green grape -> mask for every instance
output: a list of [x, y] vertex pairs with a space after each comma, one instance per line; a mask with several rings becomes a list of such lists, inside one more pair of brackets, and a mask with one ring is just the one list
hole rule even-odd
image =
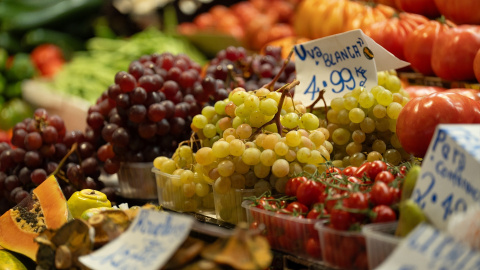
[[259, 98], [255, 95], [253, 94], [249, 94], [244, 100], [244, 105], [247, 110], [253, 110], [251, 111], [258, 109], [260, 102]]
[[313, 150], [315, 147], [314, 143], [311, 141], [309, 137], [303, 136], [301, 138], [301, 142], [299, 146], [297, 147], [305, 147], [311, 150]]
[[276, 153], [272, 150], [270, 149], [266, 149], [262, 151], [260, 155], [260, 162], [265, 166], [272, 166], [275, 161], [277, 158]]
[[392, 92], [391, 92], [388, 90], [384, 90], [382, 91], [378, 91], [377, 95], [376, 96], [376, 101], [380, 104], [386, 106], [387, 106], [393, 101], [393, 97]]
[[322, 145], [323, 144], [325, 140], [325, 136], [322, 131], [317, 130], [313, 130], [309, 135], [310, 140], [318, 147]]
[[290, 149], [284, 157], [288, 162], [291, 162], [295, 160], [296, 158], [296, 153], [295, 151]]
[[230, 100], [230, 103], [229, 101], [225, 107], [225, 113], [232, 118], [233, 118], [237, 115], [235, 114], [236, 108], [237, 106], [232, 102]]
[[252, 188], [258, 180], [258, 179], [252, 169], [246, 173], [245, 174], [245, 186], [249, 188]]
[[401, 104], [396, 102], [393, 102], [389, 104], [387, 108], [387, 115], [392, 119], [397, 119], [402, 109], [403, 108]]
[[222, 100], [217, 101], [214, 105], [214, 107], [216, 114], [221, 115], [225, 115], [225, 108], [227, 104], [228, 103]]
[[[353, 97], [356, 99], [358, 99], [361, 94], [361, 93], [365, 92], [365, 88], [360, 86], [356, 87], [356, 88], [352, 90], [351, 95]], [[352, 107], [352, 108], [357, 106], [356, 105]], [[347, 106], [346, 104], [345, 106]]]
[[325, 138], [325, 140], [328, 140], [330, 135], [330, 133], [326, 127], [321, 127], [316, 130], [323, 132], [322, 133], [324, 134]]
[[313, 174], [317, 172], [318, 169], [316, 165], [312, 164], [305, 164], [302, 169], [304, 169], [302, 170], [309, 174]]
[[225, 138], [231, 135], [236, 137], [236, 129], [235, 129], [231, 127], [232, 128], [228, 128], [224, 130], [222, 135], [224, 140], [225, 139], [227, 139]]
[[327, 111], [327, 116], [326, 116], [328, 121], [330, 122], [328, 123], [339, 123], [338, 116], [338, 115], [340, 111], [341, 110], [334, 110], [332, 109]]
[[292, 98], [287, 96], [286, 96], [284, 100], [282, 108], [284, 108], [287, 112], [289, 111], [293, 111], [294, 107], [294, 102]]
[[382, 160], [383, 158], [382, 154], [376, 151], [372, 151], [367, 154], [367, 161], [371, 162], [377, 160]]
[[[277, 127], [275, 123], [271, 123], [273, 124], [270, 124], [264, 127], [264, 130], [265, 132], [278, 133], [278, 131]], [[270, 121], [269, 119], [268, 121]]]
[[207, 117], [201, 114], [196, 114], [192, 119], [192, 124], [197, 128], [202, 129], [208, 124], [208, 120]]
[[219, 178], [220, 176], [220, 174], [217, 168], [213, 168], [209, 170], [208, 174], [207, 174], [210, 179], [214, 180]]
[[249, 117], [250, 123], [252, 127], [260, 127], [264, 124], [267, 123], [268, 120], [266, 120], [265, 115], [258, 110], [254, 110], [256, 111], [251, 112]]
[[271, 168], [272, 173], [276, 176], [279, 177], [283, 177], [288, 175], [290, 167], [288, 161], [284, 159], [277, 159], [273, 164]]
[[235, 173], [242, 174], [243, 174], [247, 173], [250, 169], [250, 165], [245, 164], [241, 156], [237, 156], [239, 157], [235, 157], [233, 160], [235, 167]]
[[254, 91], [254, 94], [260, 98], [261, 97], [266, 97], [271, 91], [263, 87]]
[[371, 132], [375, 131], [375, 122], [372, 118], [368, 117], [364, 117], [366, 118], [360, 123], [360, 127], [363, 132], [366, 133], [373, 133]]
[[396, 131], [397, 120], [395, 119], [389, 119], [389, 131], [393, 132], [397, 132]]
[[318, 128], [319, 126], [319, 120], [317, 116], [311, 113], [304, 113], [301, 117], [301, 122], [306, 130], [313, 130]]
[[310, 164], [318, 164], [326, 162], [324, 161], [326, 160], [322, 157], [322, 153], [320, 151], [316, 150], [312, 150], [310, 156], [310, 157], [307, 163]]
[[328, 152], [329, 154], [333, 152], [333, 146], [331, 142], [326, 140], [323, 145]]
[[291, 113], [287, 113], [287, 114], [281, 117], [281, 124], [287, 128], [290, 129], [292, 129], [298, 126], [300, 119], [300, 118], [297, 113], [292, 112]]
[[262, 147], [265, 149], [269, 149], [273, 150], [275, 146], [279, 139], [279, 135], [277, 133], [267, 134], [263, 142]]
[[256, 136], [254, 141], [257, 146], [259, 147], [263, 147], [263, 143], [267, 134], [261, 133]]
[[245, 149], [245, 145], [244, 142], [238, 139], [233, 139], [229, 144], [229, 149], [230, 155], [235, 156], [241, 156], [243, 153]]
[[342, 97], [336, 97], [331, 100], [330, 105], [331, 109], [338, 112], [339, 111], [345, 108], [344, 105], [344, 98]]
[[360, 152], [353, 154], [349, 159], [350, 164], [357, 167], [363, 164], [363, 163], [366, 159], [366, 158], [365, 154], [364, 154]]
[[156, 157], [153, 162], [153, 166], [158, 169], [160, 170], [161, 167], [163, 163], [169, 159], [168, 157], [162, 156], [158, 156], [160, 157]]
[[345, 149], [348, 155], [351, 156], [354, 154], [362, 151], [362, 144], [357, 143], [353, 142], [349, 142], [351, 143], [348, 143]]
[[204, 197], [208, 195], [210, 192], [210, 186], [208, 184], [204, 183], [196, 183], [195, 186], [195, 194], [200, 197]]
[[398, 92], [401, 88], [401, 82], [399, 78], [395, 75], [388, 75], [385, 82], [385, 88], [389, 89], [392, 93]]
[[353, 131], [361, 129], [360, 128], [360, 123], [355, 123], [351, 122], [348, 127], [349, 131], [353, 132]]
[[297, 162], [291, 162], [289, 165], [289, 171], [288, 176], [290, 177], [294, 177], [294, 176], [299, 174], [303, 172], [303, 169], [301, 164]]
[[278, 111], [278, 102], [271, 98], [267, 98], [262, 100], [261, 99], [259, 106], [260, 112], [268, 116], [272, 116], [276, 114]]
[[237, 106], [238, 106], [244, 103], [245, 98], [249, 95], [248, 94], [246, 91], [237, 91], [233, 93], [229, 99]]
[[163, 173], [171, 174], [177, 169], [175, 161], [171, 159], [167, 159], [169, 160], [166, 160], [161, 164], [160, 171], [165, 172]]
[[342, 164], [344, 168], [345, 168], [351, 165], [350, 162], [350, 158], [349, 156], [345, 156], [342, 160]]
[[218, 172], [221, 176], [226, 177], [231, 176], [235, 171], [235, 167], [233, 162], [229, 160], [224, 160], [220, 162], [219, 163], [217, 167], [218, 171]]
[[195, 159], [198, 164], [203, 165], [208, 165], [214, 162], [215, 162], [216, 159], [211, 148], [207, 147], [202, 147], [196, 152]]
[[261, 163], [257, 163], [259, 164], [254, 165], [253, 170], [255, 174], [256, 177], [260, 179], [267, 178], [270, 173], [271, 166], [266, 166]]
[[238, 137], [238, 138], [242, 139], [246, 139], [250, 137], [252, 134], [252, 129], [250, 125], [246, 124], [242, 124], [236, 128], [236, 133]]
[[403, 102], [403, 98], [402, 94], [398, 93], [393, 93], [392, 98], [393, 96], [393, 102], [396, 102], [400, 104]]
[[365, 91], [359, 95], [358, 101], [361, 107], [366, 109], [370, 108], [374, 105], [375, 101], [375, 98], [372, 93]]
[[274, 91], [272, 91], [268, 93], [266, 97], [269, 98], [270, 98], [276, 101], [278, 105], [281, 97], [281, 93]]
[[349, 115], [349, 111], [346, 109], [342, 109], [342, 110], [338, 112], [337, 119], [338, 122], [337, 123], [341, 125], [349, 125], [351, 121], [350, 122]]
[[196, 192], [196, 187], [195, 183], [187, 183], [189, 184], [184, 184], [182, 188], [183, 189], [183, 193], [186, 198], [190, 198], [194, 196]]
[[216, 113], [215, 108], [211, 106], [206, 106], [202, 109], [201, 114], [203, 115], [208, 119], [212, 119], [212, 118]]
[[279, 141], [275, 144], [274, 151], [278, 156], [284, 156], [288, 153], [289, 147], [285, 142]]
[[302, 163], [307, 163], [310, 158], [311, 154], [311, 150], [305, 147], [301, 147], [303, 148], [298, 149], [297, 154], [297, 160]]
[[358, 99], [353, 96], [351, 97], [344, 98], [344, 105], [345, 109], [350, 110], [357, 107], [358, 103]]
[[222, 131], [232, 127], [232, 119], [229, 117], [225, 117], [221, 118], [218, 122], [218, 126]]
[[246, 148], [242, 155], [242, 159], [245, 164], [250, 165], [255, 165], [259, 163], [260, 162], [260, 158], [261, 152], [259, 149], [255, 148]]
[[377, 94], [381, 91], [389, 91], [387, 90], [382, 86], [380, 85], [376, 85], [378, 86], [374, 86], [370, 91], [371, 94], [376, 98], [377, 98]]
[[298, 146], [301, 142], [301, 134], [297, 131], [293, 130], [291, 131], [290, 131], [285, 135], [286, 139], [285, 143], [290, 147], [294, 147]]
[[307, 111], [306, 107], [302, 104], [296, 104], [295, 107], [295, 111], [300, 114], [304, 114], [308, 112]]
[[393, 147], [397, 149], [402, 148], [402, 146], [400, 142], [396, 133], [394, 133], [390, 138], [390, 143]]
[[395, 166], [399, 164], [402, 160], [402, 156], [400, 152], [398, 150], [394, 149], [387, 149], [383, 155], [385, 162], [389, 163]]
[[244, 119], [240, 118], [242, 117], [236, 116], [235, 116], [232, 121], [232, 127], [236, 129], [237, 128], [242, 124], [244, 124]]
[[377, 72], [378, 85], [383, 85], [381, 86], [385, 85], [386, 79], [388, 75], [389, 77], [389, 74], [387, 72], [383, 71], [379, 72]]
[[351, 134], [350, 133], [347, 129], [343, 128], [337, 128], [332, 134], [332, 139], [335, 144], [340, 145], [344, 145], [348, 143], [350, 139]]
[[271, 184], [267, 181], [263, 179], [260, 179], [259, 181], [254, 184], [253, 189], [254, 187], [255, 192], [254, 192], [257, 197], [263, 194], [268, 191], [271, 191]]
[[374, 117], [375, 116], [377, 118], [382, 118], [386, 116], [387, 112], [386, 107], [380, 104], [378, 104], [374, 106], [372, 112]]
[[190, 170], [184, 170], [180, 175], [180, 180], [182, 183], [183, 184], [193, 183], [194, 181], [194, 172]]
[[374, 141], [372, 145], [372, 150], [375, 151], [376, 151], [382, 154], [385, 153], [386, 149], [386, 145], [384, 141], [379, 139], [378, 139]]
[[245, 176], [241, 174], [235, 173], [231, 176], [230, 175], [231, 180], [231, 184], [232, 188], [237, 189], [244, 189], [245, 187]]
[[388, 118], [383, 118], [375, 120], [375, 124], [377, 131], [382, 132], [389, 130], [389, 127], [390, 123]]
[[355, 123], [361, 123], [365, 118], [365, 113], [362, 109], [358, 108], [352, 108], [354, 109], [350, 110], [348, 116], [350, 120], [351, 121]]
[[360, 144], [364, 142], [366, 137], [364, 132], [361, 130], [356, 130], [352, 132], [352, 140], [356, 143]]
[[220, 177], [214, 181], [214, 191], [219, 194], [226, 194], [231, 188], [231, 181], [229, 177]]
[[217, 136], [217, 130], [215, 125], [211, 124], [207, 124], [203, 129], [203, 134], [204, 134], [206, 138], [213, 138], [216, 134]]
[[245, 108], [244, 104], [240, 104], [242, 105], [238, 105], [235, 110], [235, 115], [243, 118], [248, 117], [252, 111], [251, 111], [246, 108]]

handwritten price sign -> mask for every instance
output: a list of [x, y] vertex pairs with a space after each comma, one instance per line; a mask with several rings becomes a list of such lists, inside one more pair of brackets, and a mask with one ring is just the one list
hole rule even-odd
[[479, 179], [480, 171], [480, 125], [460, 125], [441, 125], [437, 126], [436, 132], [431, 142], [426, 156], [422, 164], [422, 170], [412, 195], [412, 199], [421, 207], [432, 222], [437, 228], [444, 229], [447, 225], [448, 219], [453, 213], [466, 211], [469, 205], [476, 204], [480, 204], [480, 183]]
[[377, 85], [377, 70], [395, 69], [408, 65], [408, 63], [398, 59], [376, 43], [359, 29], [319, 39], [296, 45], [294, 49], [296, 57], [295, 63], [296, 67], [297, 77], [301, 84], [295, 88], [295, 100], [301, 100], [303, 104], [307, 106], [313, 103], [322, 89], [326, 90], [324, 96], [328, 105], [334, 97], [341, 96], [357, 87], [364, 87], [369, 89]]

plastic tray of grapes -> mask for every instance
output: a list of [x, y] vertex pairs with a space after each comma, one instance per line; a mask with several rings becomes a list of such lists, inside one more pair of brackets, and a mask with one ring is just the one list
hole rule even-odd
[[327, 266], [339, 269], [361, 270], [365, 270], [369, 269], [366, 245], [366, 239], [364, 234], [360, 231], [342, 231], [329, 227], [329, 224], [322, 222], [317, 222], [315, 225], [319, 235], [321, 245], [322, 255], [324, 262]]
[[318, 261], [322, 259], [321, 249], [319, 239], [318, 232], [315, 228], [315, 224], [320, 220], [301, 218], [289, 215], [281, 214], [275, 212], [262, 209], [255, 207], [252, 201], [247, 201], [247, 200], [242, 203], [243, 208], [245, 208], [247, 212], [247, 220], [251, 227], [256, 227], [262, 224], [265, 226], [265, 235], [272, 248], [303, 258]]
[[117, 174], [118, 178], [119, 190], [120, 195], [126, 198], [139, 199], [157, 199], [157, 187], [154, 175], [151, 170], [152, 170], [153, 164], [152, 162], [144, 162], [140, 163], [130, 162], [122, 163], [119, 170]]
[[216, 218], [220, 220], [234, 224], [238, 224], [238, 223], [243, 221], [247, 221], [247, 215], [245, 210], [242, 206], [242, 201], [243, 203], [245, 197], [248, 197], [256, 195], [255, 189], [237, 189], [231, 188], [226, 191], [220, 190], [214, 186], [213, 190], [215, 210]]
[[174, 175], [163, 172], [155, 168], [151, 169], [155, 176], [159, 203], [162, 207], [179, 212], [195, 212], [205, 214], [213, 214], [214, 209], [212, 189], [210, 185], [208, 185], [208, 189], [201, 189], [197, 188], [195, 183], [182, 183], [180, 175]]
[[362, 232], [365, 234], [368, 259], [370, 269], [374, 269], [379, 265], [387, 258], [400, 242], [401, 238], [395, 236], [394, 234], [398, 224], [398, 220], [394, 222], [378, 223], [367, 224], [362, 227]]

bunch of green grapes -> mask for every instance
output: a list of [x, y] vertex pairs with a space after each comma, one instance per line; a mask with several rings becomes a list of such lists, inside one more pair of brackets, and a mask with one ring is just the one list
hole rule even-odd
[[411, 157], [402, 147], [396, 134], [396, 127], [397, 119], [403, 107], [408, 101], [408, 94], [402, 89], [400, 80], [395, 73], [378, 72], [378, 85], [369, 90], [359, 87], [341, 97], [334, 98], [326, 115], [328, 122], [327, 128], [331, 135], [329, 140], [333, 145], [332, 161], [334, 166], [345, 167], [350, 165], [358, 166], [366, 161], [383, 160], [396, 166], [403, 161], [407, 160]]

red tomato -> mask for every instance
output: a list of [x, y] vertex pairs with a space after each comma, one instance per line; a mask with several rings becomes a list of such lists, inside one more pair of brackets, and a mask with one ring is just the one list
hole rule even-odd
[[325, 171], [327, 176], [341, 174], [342, 172], [342, 170], [336, 167], [330, 167]]
[[424, 96], [428, 95], [432, 93], [445, 91], [447, 89], [446, 88], [435, 86], [412, 85], [403, 88], [408, 93], [410, 98], [412, 99], [412, 98]]
[[344, 231], [348, 230], [351, 224], [351, 218], [350, 213], [344, 210], [338, 209], [333, 209], [330, 213], [330, 223], [333, 228], [339, 230], [344, 230]]
[[62, 50], [57, 46], [53, 44], [43, 44], [34, 48], [30, 54], [31, 59], [34, 64], [43, 76], [47, 77], [51, 77], [57, 73], [62, 67], [65, 61], [64, 59]]
[[372, 223], [389, 222], [391, 222], [397, 220], [397, 217], [395, 212], [389, 206], [383, 205], [377, 205], [379, 206], [375, 206], [372, 210], [374, 214], [374, 218], [372, 219]]
[[471, 89], [463, 88], [452, 88], [444, 91], [448, 92], [452, 92], [464, 95], [465, 96], [477, 101], [480, 101], [480, 90]]
[[358, 167], [354, 174], [354, 176], [358, 177], [359, 178], [363, 178], [365, 176], [369, 177], [368, 176], [368, 172], [370, 168], [371, 164], [371, 162], [366, 162], [364, 163]]
[[436, 6], [442, 15], [443, 15], [448, 19], [458, 24], [480, 24], [480, 1], [476, 0], [454, 0], [456, 1], [448, 0], [435, 0]]
[[380, 181], [385, 183], [388, 184], [394, 181], [395, 180], [395, 176], [389, 171], [383, 171], [378, 174], [377, 174], [375, 178], [375, 182], [376, 182]]
[[417, 157], [424, 157], [437, 124], [444, 123], [473, 123], [475, 120], [475, 112], [470, 99], [462, 95], [455, 93], [434, 93], [427, 96], [411, 99], [404, 107], [401, 111], [397, 120], [396, 133], [401, 144], [405, 151], [412, 154]]
[[476, 54], [474, 60], [474, 64], [473, 69], [474, 67], [474, 73], [477, 80], [477, 82], [479, 82], [480, 84], [480, 49], [479, 49]]
[[333, 210], [338, 201], [340, 200], [342, 196], [339, 194], [334, 194], [329, 198], [325, 200], [325, 208], [329, 214], [332, 210]]
[[388, 167], [387, 168], [387, 164], [384, 161], [378, 160], [370, 162], [372, 163], [368, 171], [368, 177], [371, 179], [375, 179], [378, 174], [383, 171], [386, 171]]
[[431, 62], [434, 73], [439, 77], [446, 80], [475, 80], [475, 75], [473, 69], [473, 63], [475, 55], [480, 48], [480, 26], [474, 25], [460, 25], [455, 27], [439, 32], [436, 40], [432, 48], [432, 57]]
[[296, 177], [288, 180], [285, 187], [285, 194], [288, 196], [296, 196], [296, 194], [297, 190], [300, 185], [308, 180], [306, 177]]
[[309, 212], [309, 210], [307, 206], [299, 202], [295, 202], [297, 201], [293, 202], [292, 202], [287, 205], [286, 210], [290, 211], [294, 213], [301, 214], [305, 214]]
[[362, 180], [361, 180], [358, 178], [354, 176], [349, 176], [347, 179], [350, 183], [361, 184], [363, 183]]
[[391, 205], [394, 201], [394, 195], [386, 183], [379, 181], [372, 186], [370, 193], [371, 197], [370, 198], [371, 202], [375, 205]]
[[397, 8], [403, 11], [418, 14], [420, 14], [430, 18], [435, 18], [439, 16], [440, 14], [434, 2], [434, 0], [395, 0]]
[[257, 208], [265, 210], [275, 211], [279, 208], [278, 207], [275, 202], [275, 198], [271, 196], [267, 197], [262, 197], [260, 198], [254, 203]]
[[318, 204], [314, 204], [316, 205], [313, 205], [311, 210], [308, 213], [306, 217], [306, 218], [311, 219], [318, 219], [323, 218], [323, 216], [328, 214], [326, 210]]
[[401, 190], [400, 188], [390, 187], [389, 186], [390, 191], [393, 195], [393, 203], [391, 204], [398, 203], [400, 201], [401, 197]]
[[364, 194], [360, 192], [354, 192], [350, 194], [349, 193], [348, 197], [343, 199], [343, 206], [350, 209], [356, 209], [363, 210], [368, 208], [368, 202]]
[[415, 28], [415, 30], [408, 35], [405, 42], [404, 53], [406, 61], [410, 62], [412, 68], [416, 71], [428, 76], [431, 75], [435, 75], [431, 64], [432, 54], [432, 48], [439, 33], [449, 29], [455, 25], [449, 21], [444, 23], [434, 20], [430, 20], [430, 21]]
[[298, 202], [302, 203], [308, 207], [319, 201], [319, 199], [322, 194], [324, 190], [324, 185], [316, 181], [310, 180], [309, 180], [299, 185], [297, 190], [296, 195]]
[[400, 59], [405, 60], [404, 49], [405, 41], [408, 34], [412, 32], [416, 27], [429, 21], [426, 17], [418, 14], [404, 12], [400, 12], [397, 16], [393, 16], [392, 18], [374, 23], [367, 27], [364, 32], [380, 45]]
[[349, 166], [345, 168], [344, 168], [342, 172], [343, 175], [350, 176], [354, 176], [355, 173], [358, 168], [358, 167], [353, 166]]
[[322, 254], [321, 252], [321, 248], [320, 244], [319, 237], [311, 237], [306, 241], [305, 248], [306, 251], [311, 257], [316, 258], [321, 258]]

